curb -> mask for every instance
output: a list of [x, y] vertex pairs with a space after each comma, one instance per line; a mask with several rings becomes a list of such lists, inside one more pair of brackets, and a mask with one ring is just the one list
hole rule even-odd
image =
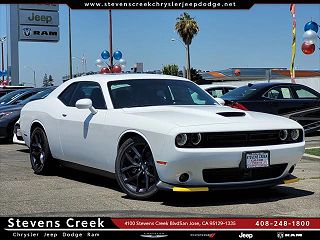
[[309, 160], [317, 160], [315, 161], [320, 160], [320, 157], [314, 155], [306, 154], [307, 153], [303, 154], [303, 158]]

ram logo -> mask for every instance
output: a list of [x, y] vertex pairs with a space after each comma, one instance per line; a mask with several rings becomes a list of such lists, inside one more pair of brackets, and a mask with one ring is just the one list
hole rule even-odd
[[23, 29], [23, 34], [28, 37], [31, 35], [31, 28], [23, 28], [22, 31]]

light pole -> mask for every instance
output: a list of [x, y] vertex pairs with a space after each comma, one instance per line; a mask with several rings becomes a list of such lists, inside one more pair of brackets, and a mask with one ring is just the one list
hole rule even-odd
[[177, 40], [181, 43], [186, 50], [186, 75], [188, 76], [185, 76], [189, 79], [191, 79], [190, 64], [190, 59], [189, 46], [186, 45], [179, 39], [172, 38], [171, 41], [174, 42]]
[[[4, 72], [4, 43], [6, 39], [6, 37], [2, 37], [1, 39], [0, 37], [1, 47], [2, 55], [1, 53], [2, 59], [2, 72]], [[2, 81], [4, 81], [4, 76], [2, 76]]]
[[73, 77], [72, 66], [72, 42], [71, 25], [71, 11], [69, 6], [68, 13], [68, 25], [69, 33], [68, 31], [69, 39], [69, 43], [68, 41], [69, 47], [69, 67], [70, 79], [74, 78]]
[[84, 56], [84, 53], [82, 57], [82, 58], [74, 56], [73, 55], [72, 59], [76, 59], [80, 61], [82, 65], [82, 74], [85, 74], [86, 72], [86, 60]]
[[32, 72], [33, 70], [33, 77], [34, 87], [36, 87], [36, 71], [32, 68], [28, 66], [25, 66], [25, 68], [27, 68], [31, 70]]

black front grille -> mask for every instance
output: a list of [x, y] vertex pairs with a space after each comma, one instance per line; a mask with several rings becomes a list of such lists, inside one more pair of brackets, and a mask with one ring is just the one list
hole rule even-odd
[[203, 169], [203, 178], [205, 182], [210, 183], [214, 183], [235, 182], [250, 181], [267, 179], [280, 177], [286, 169], [287, 164], [278, 164], [274, 165], [270, 165], [269, 167], [261, 168], [246, 169], [242, 168], [233, 168], [211, 169]]
[[[300, 137], [295, 141], [281, 141], [279, 137], [279, 130], [267, 130], [265, 131], [255, 131], [233, 132], [222, 132], [206, 133], [202, 133], [203, 137], [201, 142], [197, 147], [206, 148], [232, 147], [240, 147], [261, 146], [272, 145], [285, 144], [299, 142], [303, 141], [303, 133], [300, 129]], [[185, 147], [195, 147], [190, 145]]]

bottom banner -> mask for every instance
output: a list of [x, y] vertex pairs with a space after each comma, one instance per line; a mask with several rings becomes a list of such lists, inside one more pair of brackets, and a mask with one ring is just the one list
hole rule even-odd
[[228, 230], [222, 231], [186, 231], [182, 230], [162, 231], [136, 231], [132, 230], [108, 231], [98, 230], [100, 231], [92, 231], [88, 230], [84, 231], [62, 231], [7, 231], [1, 235], [2, 239], [74, 239], [114, 240], [118, 240], [155, 239], [171, 240], [172, 239], [195, 240], [200, 239], [211, 240], [237, 240], [241, 239], [256, 240], [291, 240], [295, 239], [300, 240], [315, 240], [320, 239], [320, 231], [232, 231]]

